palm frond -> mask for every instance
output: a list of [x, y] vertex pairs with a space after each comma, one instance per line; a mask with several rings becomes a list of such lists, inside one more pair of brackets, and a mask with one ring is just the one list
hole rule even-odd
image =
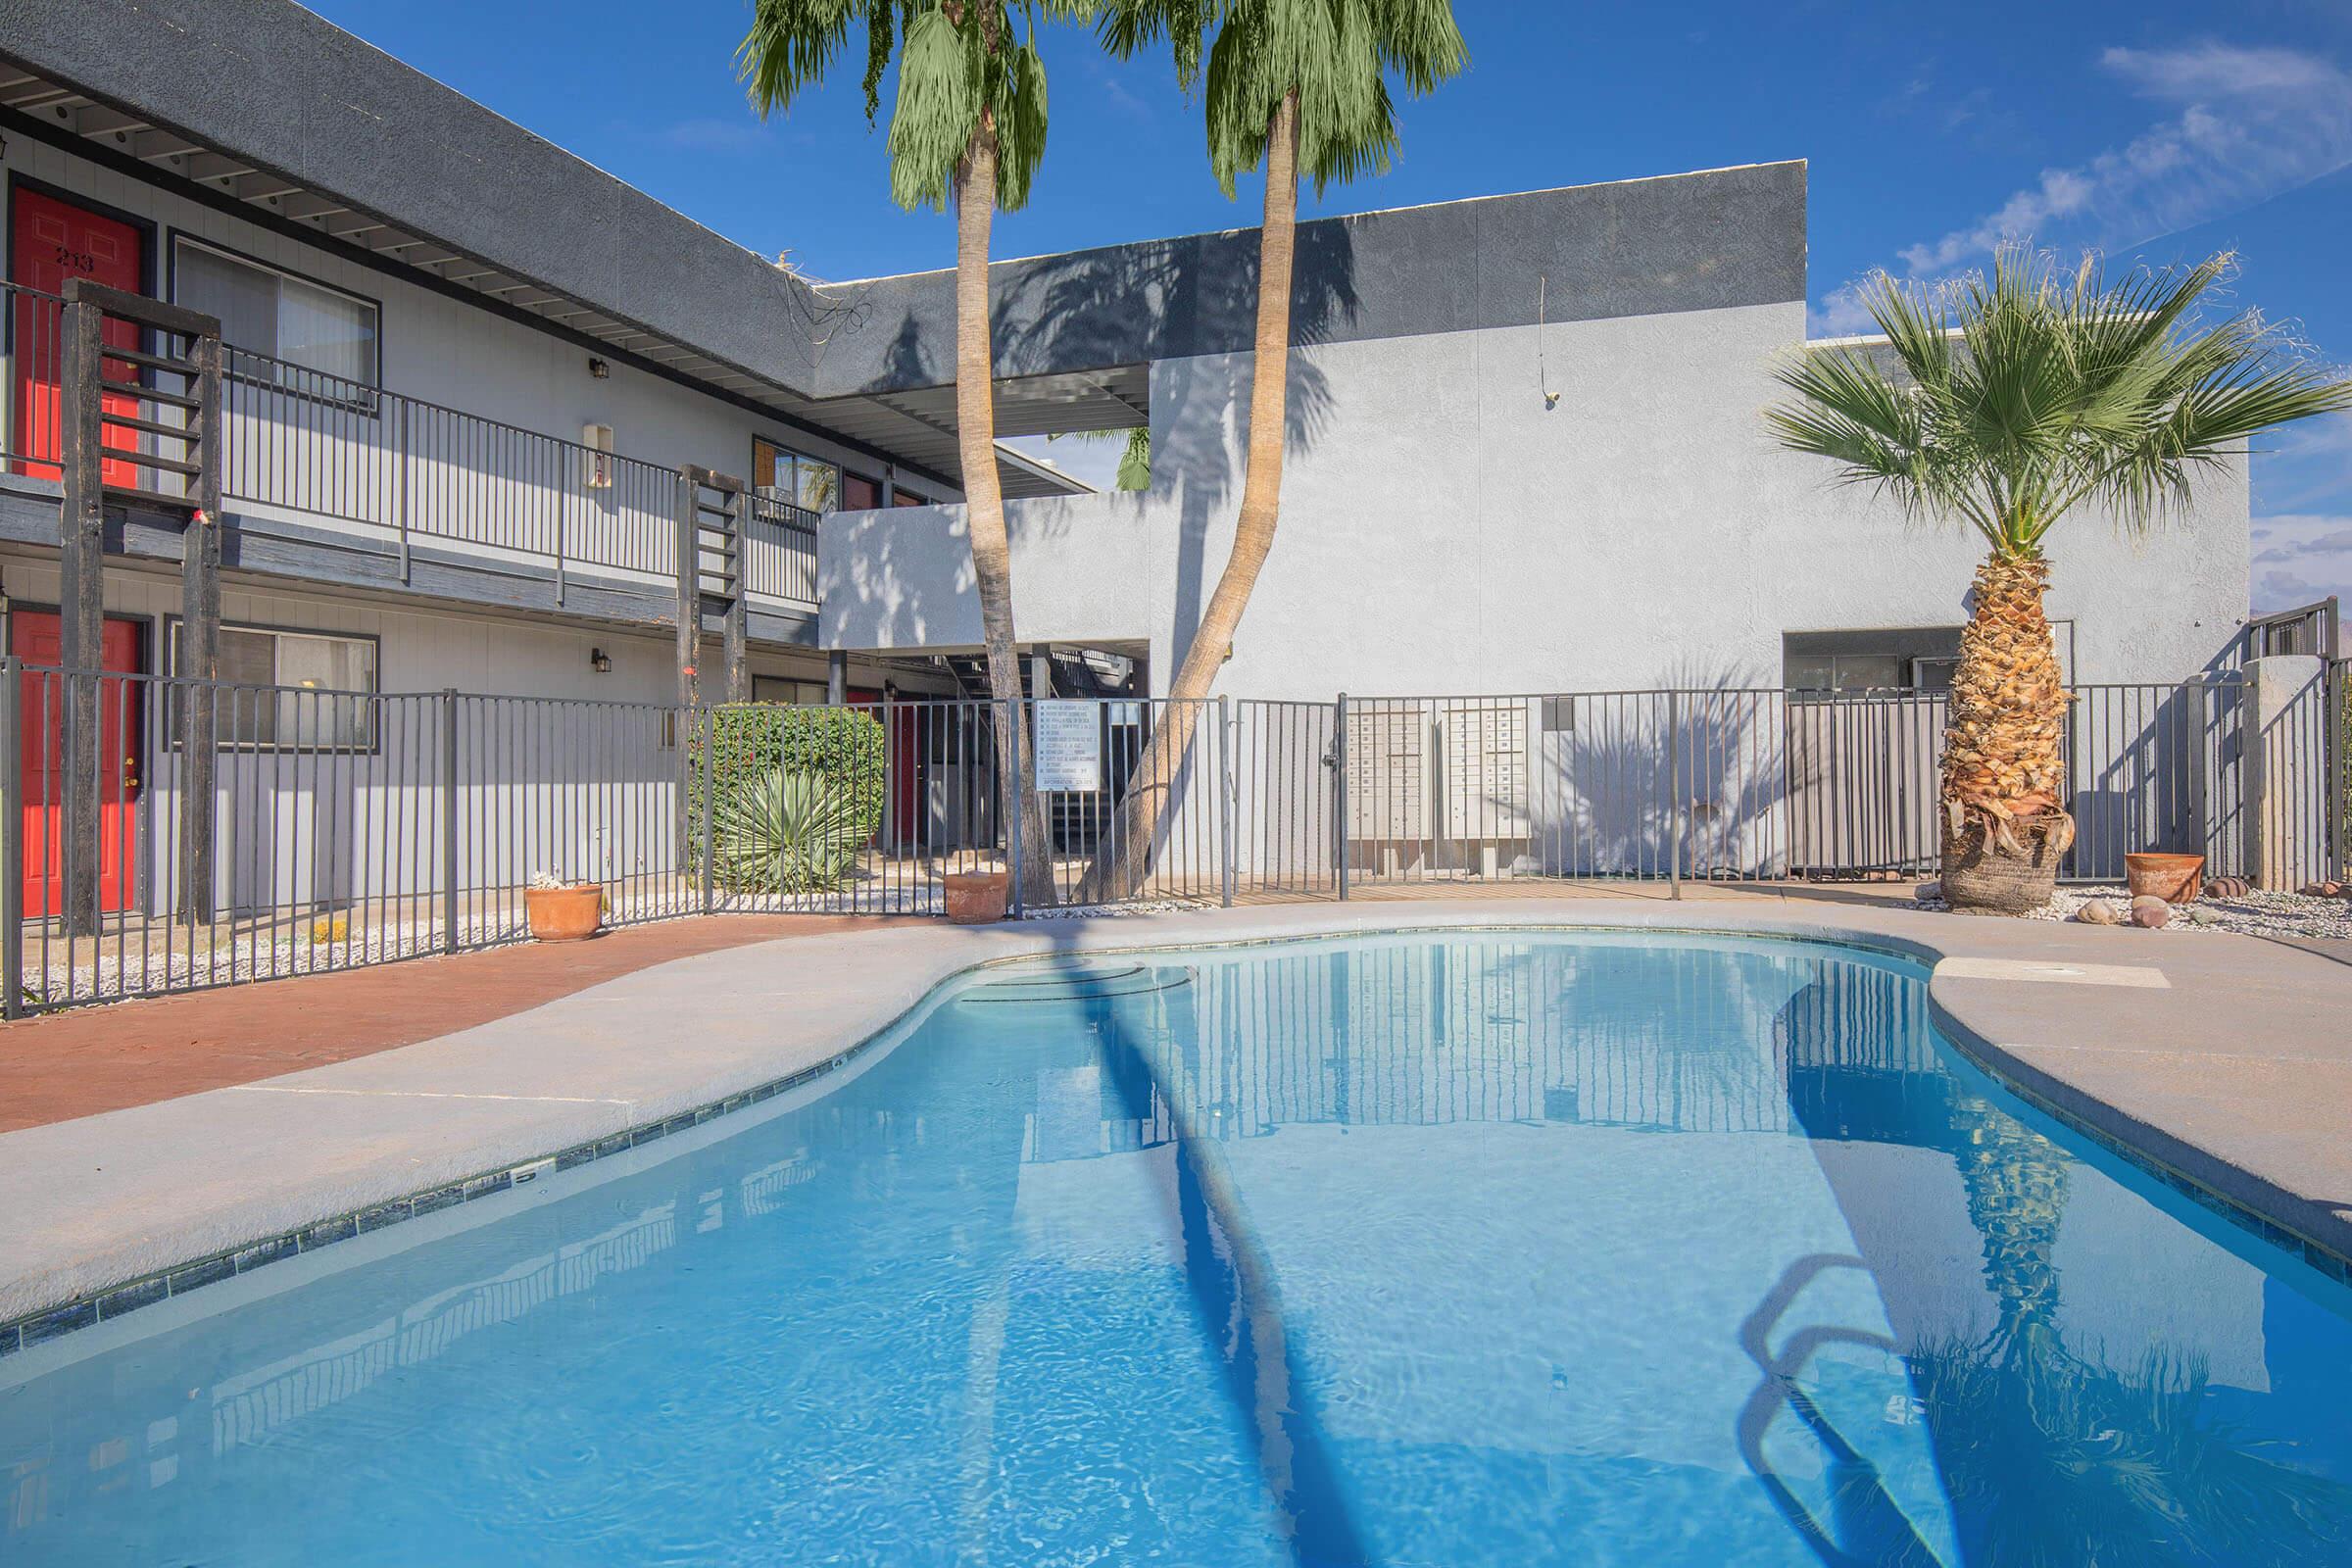
[[929, 10], [914, 18], [906, 30], [899, 60], [897, 98], [888, 133], [893, 196], [906, 209], [927, 206], [944, 209], [958, 166], [966, 156], [978, 126], [983, 98], [978, 45], [941, 10]]
[[821, 78], [847, 37], [852, 20], [869, 4], [887, 26], [888, 6], [868, 0], [756, 0], [752, 24], [735, 56], [739, 80], [746, 82], [753, 105], [763, 116], [788, 109], [801, 90]]
[[2193, 474], [2241, 455], [2249, 438], [2265, 427], [2352, 406], [2352, 380], [2309, 362], [2298, 347], [2251, 311], [2197, 325], [2197, 309], [2232, 268], [2226, 254], [2184, 269], [2136, 271], [2109, 287], [2093, 255], [2065, 270], [2049, 255], [2004, 245], [1990, 271], [1936, 288], [1903, 284], [1879, 273], [1859, 291], [1901, 376], [1883, 373], [1849, 347], [1816, 349], [1777, 377], [1791, 398], [1768, 412], [1767, 422], [1785, 446], [1836, 461], [1842, 479], [1883, 487], [1914, 514], [1967, 523], [1984, 532], [1998, 557], [2032, 556], [2052, 525], [2085, 500], [2102, 502], [2128, 531], [2145, 530], [2185, 502]]
[[[1286, 99], [1296, 94], [1299, 105], [1298, 171], [1322, 187], [1388, 171], [1399, 147], [1391, 75], [1411, 95], [1422, 95], [1467, 68], [1468, 53], [1448, 0], [1105, 0], [1101, 27], [1105, 45], [1123, 59], [1162, 37], [1170, 41], [1179, 84], [1189, 91], [1200, 80], [1212, 171], [1229, 196], [1239, 175], [1261, 165], [1270, 123]], [[1214, 31], [1203, 60], [1201, 37]]]
[[1152, 478], [1152, 446], [1150, 426], [1135, 426], [1129, 432], [1116, 472], [1115, 483], [1121, 491], [1149, 491]]

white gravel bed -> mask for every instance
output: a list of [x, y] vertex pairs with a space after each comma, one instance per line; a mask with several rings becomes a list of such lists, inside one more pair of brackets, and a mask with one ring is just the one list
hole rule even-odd
[[[2218, 898], [2209, 892], [2186, 908], [2176, 907], [2171, 922], [2157, 929], [2160, 933], [2220, 931], [2267, 937], [2314, 937], [2352, 941], [2352, 900], [2280, 892], [2252, 891], [2232, 898]], [[2124, 886], [2060, 887], [2048, 904], [2022, 918], [2070, 922], [2083, 906], [2095, 899], [2107, 901], [2128, 917], [2132, 899]], [[1945, 911], [1949, 906], [1939, 900], [1918, 900], [1919, 908]], [[2116, 929], [2135, 931], [2143, 929], [2121, 923]]]
[[1020, 918], [1027, 921], [1066, 919], [1114, 917], [1193, 911], [1213, 906], [1205, 901], [1175, 899], [1163, 899], [1105, 905], [1063, 905], [1047, 907], [1025, 909]]

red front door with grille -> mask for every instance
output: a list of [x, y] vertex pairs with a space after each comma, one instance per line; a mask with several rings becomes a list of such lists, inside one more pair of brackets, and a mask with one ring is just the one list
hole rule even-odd
[[[67, 280], [81, 276], [132, 293], [143, 292], [142, 235], [132, 223], [92, 213], [36, 190], [18, 188], [13, 200], [10, 273], [12, 281], [47, 295], [62, 295]], [[61, 478], [61, 309], [49, 301], [15, 292], [13, 430], [8, 449], [28, 456], [16, 462], [17, 471], [51, 479]], [[135, 325], [111, 318], [102, 330], [108, 344], [135, 350], [139, 344]], [[104, 466], [105, 484], [136, 486], [136, 470], [130, 464], [109, 461]], [[110, 394], [104, 400], [107, 411], [131, 417], [138, 413], [134, 400]], [[106, 444], [129, 448], [136, 441], [132, 432], [108, 426]], [[115, 363], [107, 374], [128, 380], [132, 367]]]
[[[62, 766], [65, 682], [58, 674], [27, 671], [20, 675], [21, 752], [23, 774], [24, 913], [28, 917], [53, 916], [62, 910], [65, 772]], [[135, 896], [137, 807], [145, 756], [139, 682], [106, 679], [100, 681], [97, 723], [98, 898], [102, 911], [127, 908]], [[61, 661], [62, 639], [59, 617], [55, 612], [18, 610], [9, 614], [9, 650], [28, 664], [55, 666]], [[134, 673], [143, 670], [141, 627], [133, 621], [108, 618], [103, 628], [103, 666], [108, 672]]]

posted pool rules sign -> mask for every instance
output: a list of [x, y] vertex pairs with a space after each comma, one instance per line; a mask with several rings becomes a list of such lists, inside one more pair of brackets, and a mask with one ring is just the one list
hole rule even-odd
[[1046, 700], [1035, 703], [1035, 788], [1042, 791], [1094, 793], [1101, 789], [1101, 740], [1099, 705], [1089, 700]]

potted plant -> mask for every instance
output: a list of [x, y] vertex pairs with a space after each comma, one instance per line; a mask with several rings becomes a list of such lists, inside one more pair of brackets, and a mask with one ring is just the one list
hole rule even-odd
[[603, 890], [596, 882], [566, 881], [546, 872], [536, 873], [525, 892], [526, 917], [532, 938], [544, 942], [576, 941], [594, 936], [602, 925]]
[[948, 918], [954, 924], [979, 924], [1003, 920], [1007, 910], [1008, 877], [1005, 870], [999, 868], [948, 873], [943, 878]]

